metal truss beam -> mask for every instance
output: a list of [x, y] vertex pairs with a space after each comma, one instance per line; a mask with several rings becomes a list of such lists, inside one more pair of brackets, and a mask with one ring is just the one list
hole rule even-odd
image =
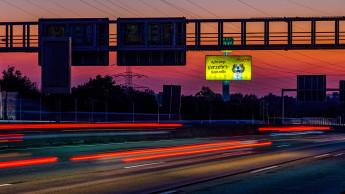
[[[340, 23], [345, 21], [345, 16], [339, 17], [288, 17], [266, 18], [230, 19], [187, 19], [185, 23], [194, 25], [194, 33], [189, 33], [183, 32], [182, 36], [185, 36], [187, 40], [187, 45], [179, 49], [192, 51], [215, 50], [291, 50], [338, 49], [345, 49], [345, 32], [340, 30]], [[38, 22], [0, 22], [0, 52], [39, 52], [39, 30], [33, 32], [33, 28], [38, 29]], [[215, 33], [202, 33], [203, 23], [213, 23], [217, 24]], [[334, 23], [331, 31], [317, 31], [319, 22], [327, 22]], [[272, 25], [277, 22], [286, 23], [286, 27], [279, 32], [271, 30]], [[253, 23], [262, 24], [262, 29], [258, 28], [255, 32], [247, 30]], [[223, 38], [233, 37], [234, 41], [234, 45], [223, 45]], [[226, 27], [227, 23], [238, 24], [238, 31], [230, 31]], [[116, 45], [98, 48], [103, 51], [117, 51], [118, 49]], [[301, 21], [311, 27], [306, 29], [302, 29], [294, 24]], [[87, 51], [89, 48], [77, 47], [73, 47], [74, 50]], [[112, 20], [108, 22], [116, 26], [117, 20]], [[163, 47], [159, 50], [169, 49]], [[116, 32], [109, 32], [112, 34], [116, 34]]]

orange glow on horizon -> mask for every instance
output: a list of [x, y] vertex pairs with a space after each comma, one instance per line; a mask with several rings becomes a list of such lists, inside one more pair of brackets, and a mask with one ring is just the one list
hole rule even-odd
[[77, 123], [73, 124], [69, 123], [56, 123], [52, 124], [0, 124], [0, 129], [51, 129], [55, 129], [76, 128], [103, 128], [116, 127], [114, 128], [120, 127], [125, 128], [146, 127], [180, 127], [183, 125], [177, 123], [173, 124], [169, 124], [151, 123], [99, 123]]
[[217, 148], [208, 149], [192, 151], [179, 152], [173, 153], [164, 154], [147, 156], [142, 157], [126, 158], [121, 160], [125, 162], [126, 162], [142, 160], [152, 159], [164, 157], [175, 156], [191, 154], [201, 153], [217, 151], [225, 150], [230, 149], [234, 149], [238, 148], [249, 147], [265, 145], [270, 145], [273, 143], [271, 142], [265, 142], [261, 143], [245, 144], [242, 145], [232, 146]]
[[173, 151], [177, 150], [186, 149], [196, 148], [210, 146], [216, 146], [234, 144], [238, 144], [241, 142], [239, 141], [235, 141], [231, 142], [227, 142], [215, 143], [202, 144], [187, 146], [183, 146], [167, 148], [162, 148], [143, 150], [133, 151], [121, 152], [105, 154], [91, 155], [93, 156], [76, 157], [70, 158], [70, 160], [75, 161], [80, 160], [93, 159], [109, 157], [120, 156], [134, 154], [153, 153], [158, 152], [169, 151]]
[[259, 131], [279, 131], [283, 132], [294, 131], [305, 131], [322, 130], [330, 130], [330, 127], [325, 127], [309, 126], [297, 126], [295, 127], [265, 127], [259, 128]]
[[33, 159], [25, 160], [14, 161], [4, 162], [0, 162], [0, 168], [14, 167], [19, 166], [33, 165], [37, 164], [50, 163], [57, 162], [57, 157], [52, 157], [48, 158]]

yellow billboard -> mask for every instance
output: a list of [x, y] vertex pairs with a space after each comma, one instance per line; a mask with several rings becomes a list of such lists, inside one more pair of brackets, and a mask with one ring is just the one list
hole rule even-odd
[[206, 56], [206, 80], [231, 80], [229, 81], [238, 80], [251, 80], [251, 56], [208, 56], [210, 55]]

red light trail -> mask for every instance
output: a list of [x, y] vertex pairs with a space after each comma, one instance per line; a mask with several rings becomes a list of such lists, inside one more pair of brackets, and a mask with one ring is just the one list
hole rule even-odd
[[22, 140], [1, 140], [0, 142], [20, 142], [24, 140]]
[[74, 161], [81, 160], [93, 159], [109, 157], [120, 156], [135, 154], [152, 153], [156, 152], [171, 151], [179, 150], [183, 149], [187, 149], [203, 147], [210, 146], [218, 146], [225, 145], [238, 144], [241, 142], [239, 141], [234, 141], [232, 142], [228, 142], [214, 143], [202, 144], [187, 146], [183, 146], [167, 148], [162, 148], [143, 150], [137, 150], [125, 152], [120, 152], [104, 154], [92, 155], [91, 156], [77, 157], [70, 158], [70, 160]]
[[126, 162], [151, 159], [166, 157], [173, 156], [185, 155], [190, 154], [203, 153], [208, 152], [219, 151], [223, 150], [240, 148], [258, 146], [269, 145], [273, 143], [271, 142], [264, 142], [262, 143], [244, 144], [235, 146], [231, 146], [218, 148], [207, 149], [191, 151], [180, 152], [164, 154], [155, 155], [140, 157], [128, 158], [122, 159], [122, 161]]
[[312, 126], [296, 126], [294, 127], [265, 127], [259, 128], [259, 131], [279, 131], [283, 132], [294, 131], [305, 131], [322, 130], [330, 130], [330, 127], [326, 127]]
[[19, 139], [24, 138], [22, 136], [14, 137], [10, 136], [12, 137], [0, 137], [0, 139]]
[[0, 135], [0, 137], [14, 136], [24, 136], [24, 134], [3, 134], [5, 135]]
[[52, 124], [0, 124], [0, 129], [4, 130], [7, 129], [56, 129], [77, 128], [108, 128], [112, 127], [117, 128], [122, 128], [149, 127], [181, 127], [182, 125], [183, 124], [175, 123], [171, 124], [151, 123], [99, 123], [77, 123], [73, 124], [69, 123], [56, 123]]
[[33, 159], [25, 160], [14, 161], [4, 162], [0, 162], [0, 168], [14, 167], [19, 166], [33, 165], [37, 164], [50, 163], [57, 162], [57, 157], [52, 157], [48, 158]]

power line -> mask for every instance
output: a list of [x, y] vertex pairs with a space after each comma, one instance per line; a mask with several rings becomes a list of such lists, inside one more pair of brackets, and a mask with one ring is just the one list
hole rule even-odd
[[57, 3], [52, 0], [49, 0], [50, 2], [68, 11], [75, 14], [80, 17], [84, 17], [83, 16], [76, 12], [64, 6]]
[[[274, 17], [274, 16], [257, 8], [247, 3], [242, 0], [238, 0], [239, 2], [251, 8], [264, 14], [270, 17]], [[300, 29], [304, 31], [308, 31], [307, 30], [296, 25], [292, 25], [295, 27]]]
[[[161, 1], [169, 6], [174, 8], [179, 11], [185, 14], [190, 16], [191, 17], [195, 17], [193, 15], [189, 14], [187, 10], [186, 10], [171, 3], [164, 1], [166, 0], [161, 0]], [[197, 15], [198, 17], [202, 18], [202, 17]], [[193, 14], [195, 15], [197, 14]]]
[[268, 16], [273, 17], [273, 15], [267, 13], [249, 4], [241, 0], [237, 0], [241, 3], [244, 4], [249, 7], [255, 10]]
[[342, 68], [344, 68], [344, 66], [335, 64], [336, 63], [332, 63], [318, 59], [317, 59], [313, 57], [311, 57], [307, 55], [299, 53], [295, 51], [291, 51], [302, 56], [304, 56], [311, 59], [316, 60], [320, 62], [335, 66]]
[[[188, 2], [196, 6], [204, 11], [205, 11], [210, 14], [218, 18], [222, 18], [217, 15], [209, 11], [198, 4], [190, 0], [187, 0]], [[237, 31], [240, 31], [237, 29], [231, 28], [227, 26], [224, 27], [227, 28]], [[237, 28], [239, 28], [239, 27], [231, 23], [230, 23], [231, 25]]]
[[35, 6], [36, 7], [37, 7], [45, 11], [54, 15], [58, 17], [59, 17], [61, 16], [49, 10], [34, 3], [28, 0], [24, 0], [27, 2]]
[[115, 12], [121, 16], [125, 16], [124, 15], [117, 11], [113, 9], [108, 6], [107, 6], [104, 4], [96, 0], [94, 0], [95, 2], [113, 11], [114, 12]]
[[332, 14], [331, 14], [327, 12], [325, 12], [321, 10], [310, 7], [300, 3], [295, 2], [291, 0], [286, 0], [289, 2], [302, 7], [315, 11], [326, 14], [327, 15], [334, 15]]
[[40, 18], [38, 16], [30, 12], [15, 5], [4, 0], [2, 0], [3, 2], [7, 4], [20, 10], [24, 12], [37, 18]]
[[115, 18], [117, 18], [117, 16], [113, 15], [112, 14], [97, 7], [83, 0], [79, 0], [82, 2], [90, 6], [91, 7], [96, 9], [102, 12], [112, 16]]
[[133, 12], [130, 10], [126, 8], [115, 3], [110, 0], [106, 0], [113, 5], [114, 5], [124, 10], [137, 16], [140, 17], [140, 15], [139, 15], [134, 12]]
[[123, 5], [131, 10], [131, 9], [145, 17], [148, 17], [146, 15], [134, 8], [129, 6], [121, 1], [119, 0], [116, 1], [120, 3]]
[[169, 17], [169, 15], [162, 11], [156, 8], [148, 3], [145, 2], [145, 0], [140, 0], [141, 2], [149, 7], [162, 14], [168, 17]]
[[220, 18], [220, 17], [213, 13], [202, 7], [196, 3], [192, 2], [194, 1], [188, 0], [187, 0], [188, 2], [194, 5], [208, 13], [218, 18]]
[[[205, 18], [201, 16], [191, 12], [187, 10], [175, 5], [175, 4], [170, 3], [164, 0], [161, 0], [162, 2], [175, 9], [187, 15], [188, 15], [193, 18], [194, 16], [192, 15], [194, 15], [200, 18]], [[207, 23], [205, 24], [211, 27], [211, 28], [218, 29], [217, 27], [210, 25], [212, 24]]]
[[273, 53], [280, 56], [293, 60], [299, 62], [310, 65], [317, 67], [323, 68], [336, 71], [339, 71], [339, 69], [334, 69], [329, 67], [321, 66], [323, 65], [318, 65], [311, 63], [306, 62], [301, 60], [296, 59], [292, 57], [287, 56], [276, 53], [272, 51], [271, 52]]

